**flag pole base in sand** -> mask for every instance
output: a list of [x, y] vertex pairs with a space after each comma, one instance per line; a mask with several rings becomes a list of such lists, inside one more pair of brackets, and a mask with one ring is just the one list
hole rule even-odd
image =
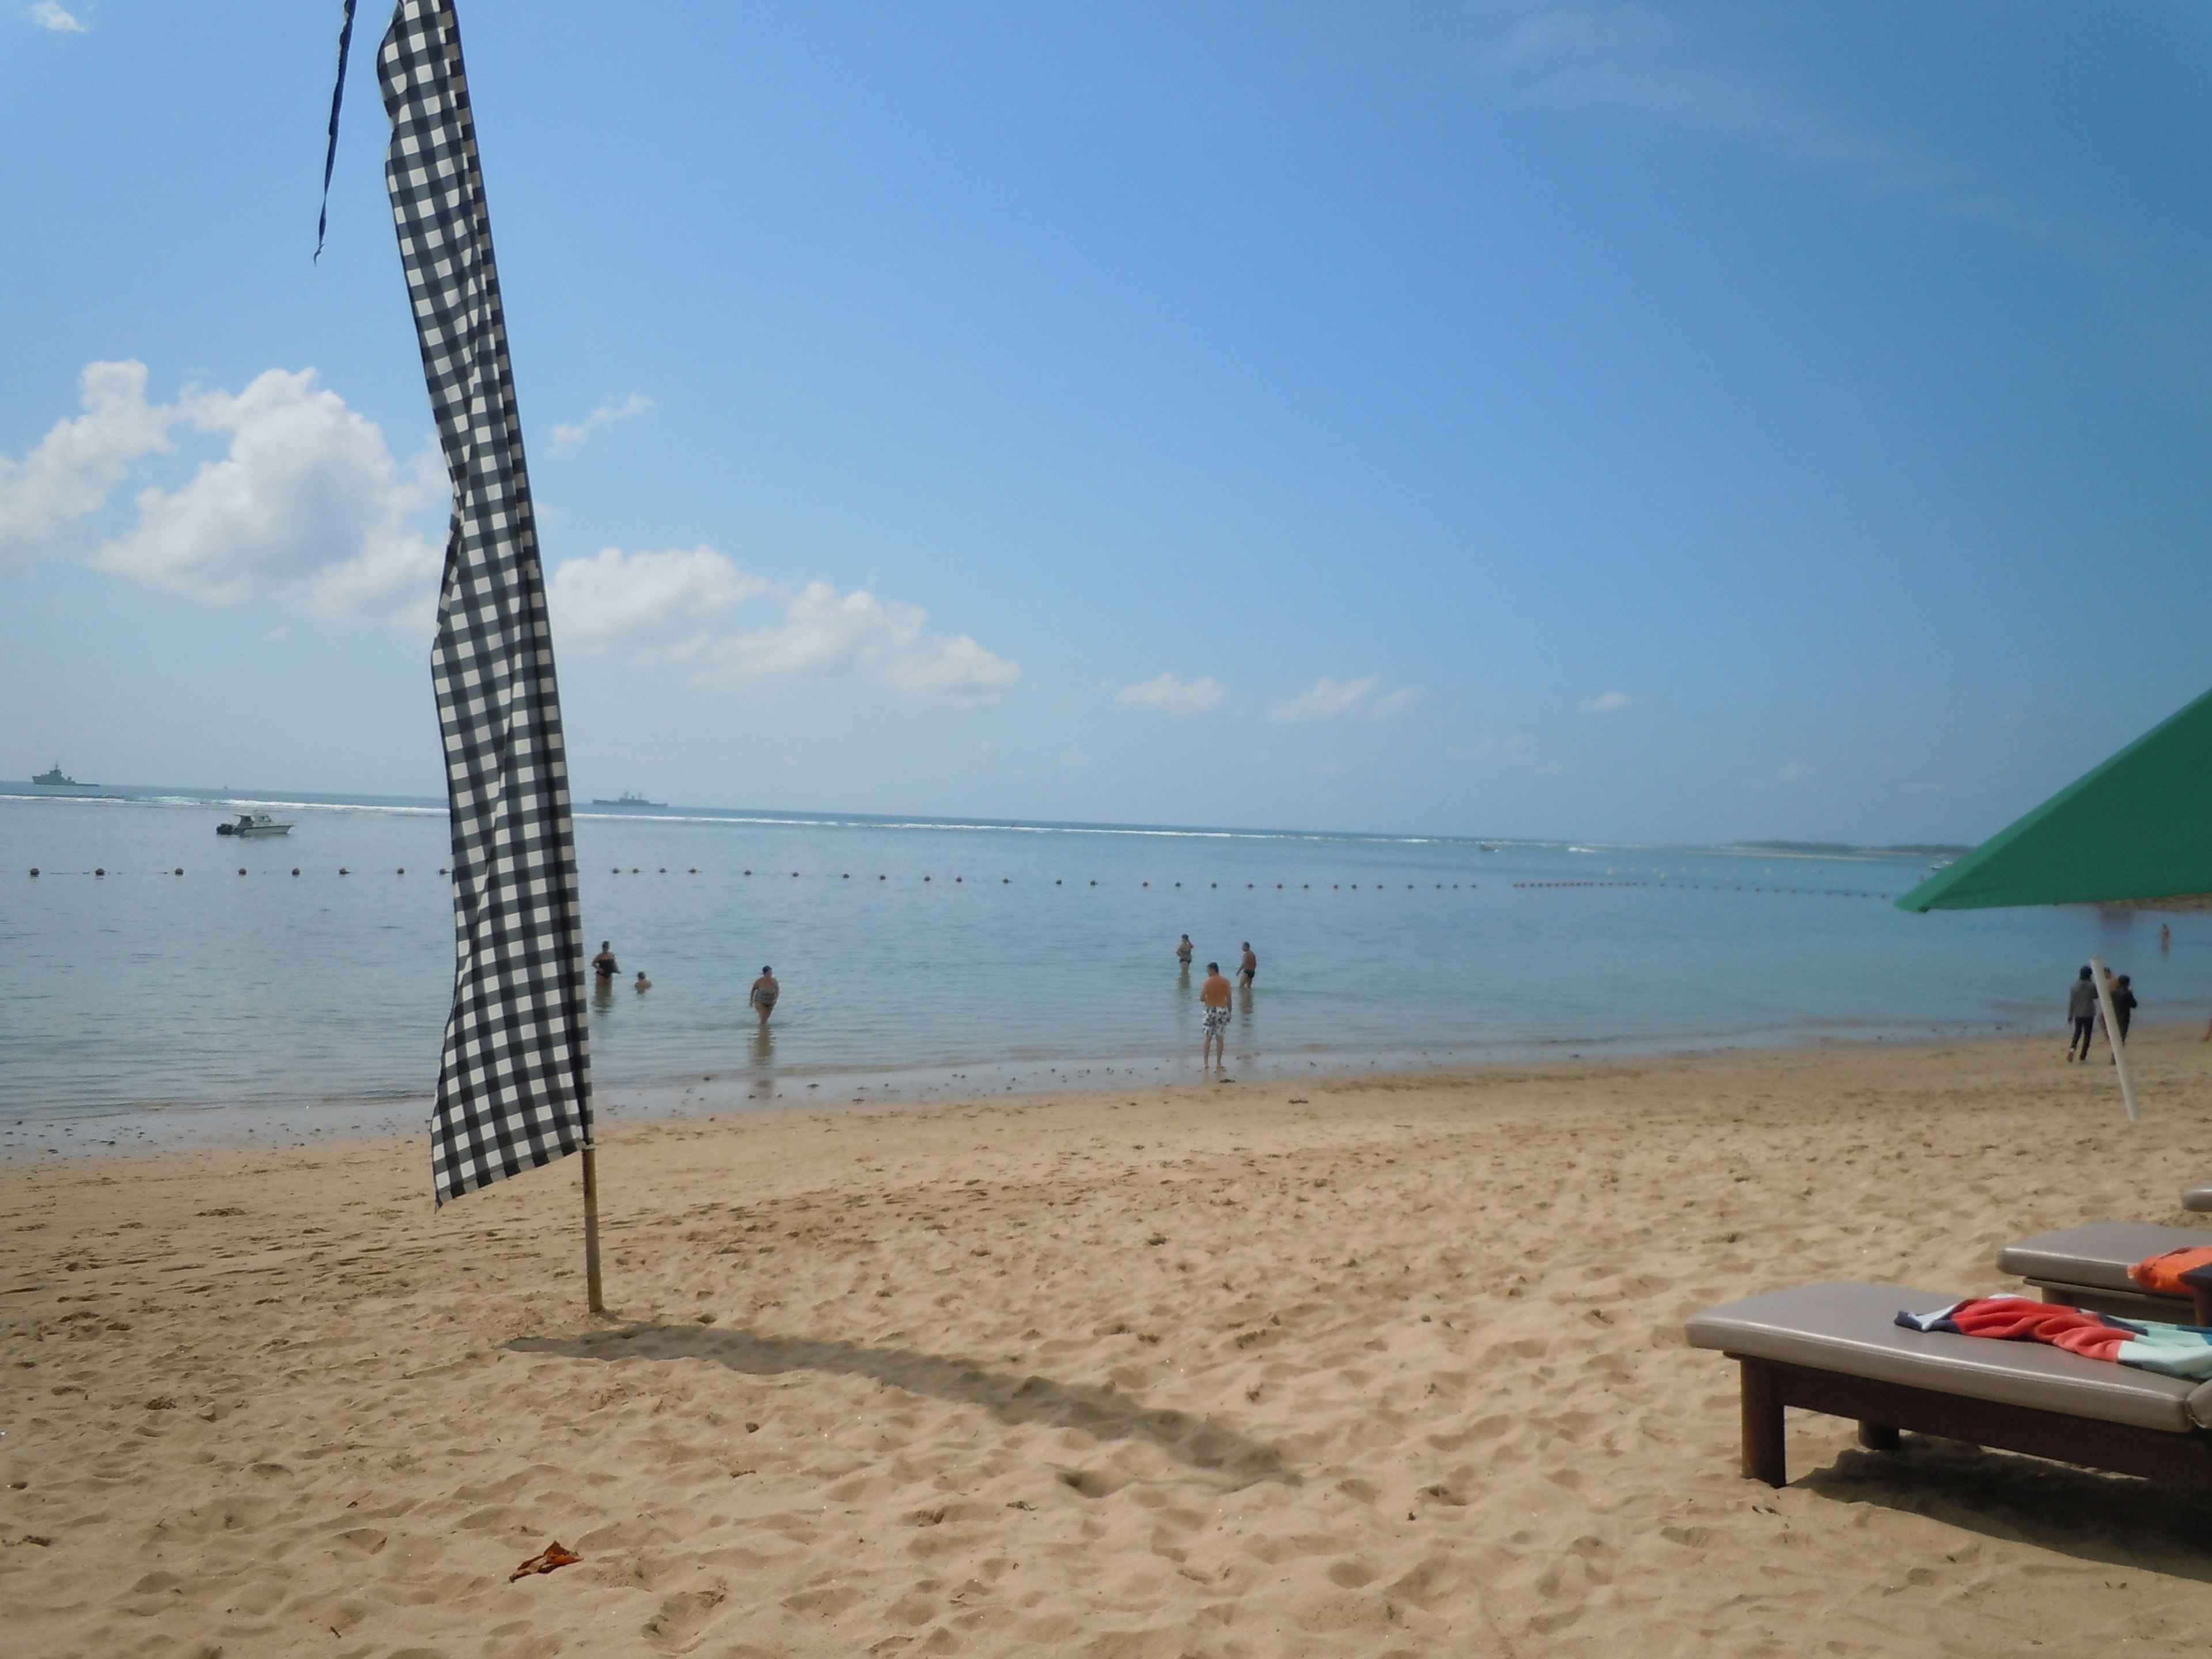
[[595, 1149], [587, 1145], [580, 1151], [585, 1224], [585, 1247], [588, 1311], [595, 1316], [605, 1312], [599, 1249]]
[[2124, 1052], [2124, 1044], [2111, 996], [2105, 967], [2099, 957], [2092, 956], [2091, 967], [2115, 1069], [2120, 1085], [2128, 1121], [2140, 1122], [2141, 1115]]

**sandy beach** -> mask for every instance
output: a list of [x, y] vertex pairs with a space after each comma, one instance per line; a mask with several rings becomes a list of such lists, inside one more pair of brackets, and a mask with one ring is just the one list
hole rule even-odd
[[[1856, 1449], [1849, 1423], [1792, 1414], [1792, 1486], [1777, 1494], [1738, 1475], [1734, 1367], [1681, 1341], [1686, 1314], [1763, 1288], [1834, 1276], [1964, 1292], [2002, 1289], [1991, 1257], [2008, 1239], [2092, 1218], [2180, 1221], [2179, 1190], [2212, 1174], [2212, 1049], [2174, 1028], [2138, 1033], [2147, 1122], [2125, 1125], [2109, 1067], [2061, 1065], [2060, 1039], [1781, 1051], [912, 1107], [758, 1113], [613, 1126], [602, 1151], [610, 1320], [585, 1316], [574, 1163], [432, 1211], [422, 1141], [21, 1161], [0, 1168], [0, 1601], [11, 1656], [1101, 1655], [2200, 1654], [2212, 1622], [2212, 1499], [1929, 1440], [1888, 1456]], [[581, 1563], [511, 1583], [509, 1571], [557, 1538]]]

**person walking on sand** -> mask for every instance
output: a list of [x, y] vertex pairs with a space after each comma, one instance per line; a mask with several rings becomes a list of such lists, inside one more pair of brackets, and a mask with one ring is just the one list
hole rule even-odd
[[618, 975], [619, 969], [617, 959], [611, 947], [611, 941], [603, 940], [600, 951], [592, 960], [592, 966], [597, 977], [603, 981], [611, 981]]
[[1201, 1054], [1201, 1070], [1205, 1069], [1210, 1059], [1218, 1061], [1225, 1071], [1225, 1036], [1231, 1016], [1231, 990], [1229, 980], [1222, 975], [1217, 962], [1207, 963], [1207, 976], [1200, 988], [1200, 1000], [1204, 1011], [1204, 1035]]
[[1194, 955], [1194, 948], [1189, 934], [1183, 933], [1176, 950], [1175, 954], [1182, 969], [1186, 971], [1191, 967]]
[[2077, 1058], [2087, 1060], [2094, 1039], [2098, 1008], [2098, 997], [2089, 966], [2081, 968], [2077, 980], [2069, 989], [2068, 1015], [2073, 1027], [2066, 1057], [2069, 1063]]
[[763, 1027], [771, 1015], [780, 997], [780, 985], [774, 976], [772, 968], [764, 965], [760, 976], [751, 986], [750, 1001]]
[[1239, 979], [1243, 988], [1248, 991], [1251, 988], [1256, 975], [1257, 958], [1249, 942], [1246, 940], [1242, 946], [1242, 961], [1239, 971]]
[[2131, 990], [2130, 975], [2120, 975], [2112, 983], [2110, 993], [2113, 1014], [2118, 1024], [2117, 1038], [2109, 1030], [2107, 1034], [2108, 1048], [2122, 1048], [2126, 1042], [2132, 1013], [2140, 1004]]

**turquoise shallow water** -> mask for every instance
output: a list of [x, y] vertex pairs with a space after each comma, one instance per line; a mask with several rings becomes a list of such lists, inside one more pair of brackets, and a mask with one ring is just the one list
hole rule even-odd
[[[1780, 858], [1708, 850], [1475, 843], [1460, 840], [870, 820], [760, 813], [583, 813], [577, 821], [590, 945], [611, 938], [627, 977], [642, 967], [656, 988], [599, 997], [592, 1011], [595, 1077], [610, 1112], [775, 1098], [866, 1098], [1194, 1076], [1199, 1034], [1194, 981], [1179, 976], [1171, 951], [1180, 932], [1228, 967], [1249, 938], [1262, 967], [1231, 1028], [1232, 1068], [1247, 1077], [1461, 1059], [2059, 1028], [2066, 981], [2094, 950], [2135, 976], [2146, 1018], [2200, 1018], [2212, 998], [2212, 917], [2172, 916], [2172, 949], [2160, 951], [2157, 916], [2070, 909], [1909, 917], [1887, 902], [1926, 873], [1926, 860]], [[434, 1078], [453, 966], [445, 812], [434, 805], [266, 801], [232, 805], [174, 796], [125, 799], [0, 799], [0, 1152], [67, 1139], [143, 1139], [419, 1122]], [[248, 842], [216, 836], [215, 823], [248, 804], [295, 821], [289, 837]], [[765, 1036], [745, 1008], [747, 987], [763, 963], [775, 965], [786, 995]]]

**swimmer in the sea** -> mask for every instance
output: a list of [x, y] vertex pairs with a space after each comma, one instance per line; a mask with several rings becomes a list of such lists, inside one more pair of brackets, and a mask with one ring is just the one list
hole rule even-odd
[[772, 968], [764, 965], [759, 978], [753, 983], [750, 993], [750, 1003], [763, 1026], [772, 1013], [780, 997], [780, 984], [773, 975]]
[[649, 991], [652, 988], [652, 982], [643, 970], [640, 970], [636, 975], [633, 987], [635, 991], [641, 994]]
[[602, 980], [612, 980], [619, 972], [617, 961], [611, 947], [611, 941], [603, 940], [600, 951], [592, 960], [592, 966], [596, 975]]

